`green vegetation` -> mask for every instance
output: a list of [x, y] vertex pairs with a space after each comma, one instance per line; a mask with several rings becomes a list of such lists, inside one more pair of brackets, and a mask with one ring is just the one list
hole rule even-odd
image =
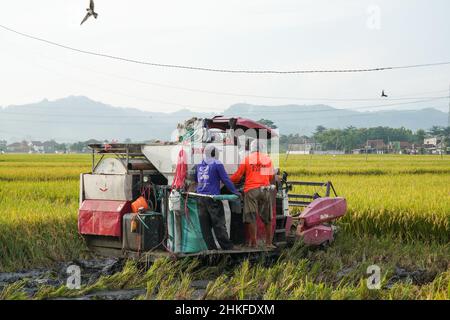
[[[238, 299], [260, 298], [269, 299], [398, 299], [449, 299], [450, 289], [450, 164], [450, 156], [396, 156], [388, 155], [350, 156], [290, 156], [287, 160], [281, 155], [281, 168], [289, 173], [292, 180], [321, 181], [333, 181], [338, 193], [348, 199], [349, 213], [338, 223], [342, 230], [333, 245], [326, 250], [308, 250], [300, 245], [287, 251], [276, 263], [268, 264], [263, 262], [252, 264], [245, 262], [241, 265], [227, 268], [221, 265], [210, 267], [200, 266], [197, 260], [172, 261], [159, 260], [147, 271], [141, 270], [136, 264], [128, 263], [122, 272], [106, 277], [78, 291], [43, 286], [33, 298], [48, 298], [60, 296], [78, 296], [105, 289], [147, 288], [146, 298], [168, 299], [192, 297], [194, 290], [190, 285], [192, 281], [202, 279], [212, 280], [201, 297], [209, 299], [225, 298]], [[85, 155], [0, 155], [0, 272], [50, 265], [57, 261], [82, 257], [88, 254], [82, 240], [77, 233], [77, 217], [79, 182], [79, 173], [90, 171], [90, 157]], [[367, 265], [376, 264], [382, 268], [384, 290], [377, 291], [367, 290], [365, 283]], [[0, 299], [24, 299], [29, 297], [21, 290], [23, 283], [19, 282], [6, 287], [0, 294]], [[420, 276], [392, 281], [398, 266], [412, 272], [419, 270]]]
[[[434, 127], [427, 131], [419, 130], [415, 132], [409, 129], [403, 128], [377, 127], [369, 128], [362, 128], [348, 127], [344, 129], [329, 129], [319, 125], [314, 133], [311, 137], [301, 136], [297, 134], [283, 135], [280, 138], [280, 146], [283, 151], [287, 150], [287, 144], [302, 144], [309, 140], [321, 145], [322, 150], [341, 150], [350, 153], [355, 149], [365, 147], [367, 140], [374, 140], [379, 139], [383, 140], [385, 144], [395, 141], [401, 141], [408, 142], [415, 145], [416, 149], [420, 149], [424, 142], [424, 138], [428, 136], [436, 137], [442, 137], [446, 146], [450, 148], [450, 127]], [[267, 124], [269, 120], [265, 120], [261, 123]]]
[[[450, 157], [428, 156], [372, 155], [368, 157], [352, 155], [353, 156], [289, 156], [288, 160], [282, 157], [280, 166], [288, 172], [290, 180], [317, 181], [332, 181], [340, 195], [345, 196], [348, 202], [348, 213], [339, 223], [346, 231], [356, 235], [374, 234], [382, 236], [388, 233], [404, 239], [430, 241], [434, 240], [445, 242], [450, 241]], [[312, 190], [303, 189], [307, 192]], [[324, 190], [318, 189], [319, 193]]]
[[77, 232], [77, 218], [79, 183], [79, 172], [86, 172], [90, 170], [89, 157], [76, 155], [0, 155], [0, 271], [7, 271], [49, 265], [55, 261], [71, 259], [82, 255], [85, 248], [83, 243]]
[[[64, 286], [57, 288], [49, 286], [41, 286], [32, 299], [49, 299], [61, 297], [79, 297], [109, 290], [145, 289], [144, 293], [136, 299], [187, 299], [191, 298], [204, 299], [450, 299], [450, 275], [448, 263], [450, 248], [448, 244], [436, 244], [427, 245], [420, 242], [401, 243], [390, 237], [380, 237], [367, 236], [356, 239], [349, 235], [342, 234], [328, 250], [308, 250], [300, 244], [288, 250], [273, 263], [268, 263], [264, 259], [252, 264], [246, 261], [239, 265], [229, 266], [223, 261], [213, 266], [201, 265], [197, 259], [186, 259], [175, 261], [167, 259], [159, 259], [147, 270], [139, 267], [136, 263], [129, 261], [121, 272], [108, 276], [104, 276], [91, 285], [85, 285], [79, 290], [70, 290]], [[382, 283], [382, 290], [368, 290], [366, 283], [366, 272], [368, 265], [376, 264], [381, 267]], [[25, 282], [21, 281], [6, 287], [0, 295], [0, 299], [30, 299], [27, 293], [22, 290]], [[209, 280], [205, 290], [197, 290], [193, 285], [193, 281]], [[402, 268], [409, 276], [398, 277], [398, 268]]]

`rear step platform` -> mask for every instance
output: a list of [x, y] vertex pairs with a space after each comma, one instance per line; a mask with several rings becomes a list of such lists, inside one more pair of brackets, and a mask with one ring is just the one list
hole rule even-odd
[[286, 247], [286, 242], [275, 242], [276, 248], [253, 248], [237, 246], [235, 250], [207, 250], [195, 253], [175, 253], [162, 250], [157, 250], [146, 252], [140, 252], [125, 250], [122, 249], [122, 243], [120, 238], [99, 236], [84, 236], [86, 243], [90, 250], [96, 254], [103, 256], [124, 257], [134, 259], [145, 259], [148, 261], [153, 261], [159, 258], [170, 258], [175, 260], [180, 258], [197, 257], [201, 258], [208, 257], [230, 256], [249, 257], [249, 258], [264, 255], [264, 254], [269, 255], [279, 254], [280, 249]]
[[185, 258], [193, 257], [200, 258], [206, 258], [210, 259], [219, 258], [225, 256], [229, 256], [239, 258], [255, 258], [263, 256], [272, 256], [280, 254], [279, 248], [269, 248], [265, 249], [261, 248], [240, 248], [233, 250], [207, 250], [195, 253], [175, 253], [164, 251], [143, 252], [140, 254], [137, 252], [127, 251], [124, 253], [126, 257], [133, 258], [142, 258], [148, 261], [154, 261], [159, 258], [168, 258], [176, 260], [178, 259]]
[[83, 235], [86, 244], [90, 251], [96, 254], [101, 256], [112, 257], [123, 257], [122, 246], [122, 240], [118, 237], [101, 236], [89, 235]]

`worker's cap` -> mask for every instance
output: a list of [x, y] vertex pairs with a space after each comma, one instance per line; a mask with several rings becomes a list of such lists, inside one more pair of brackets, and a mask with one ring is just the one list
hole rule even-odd
[[250, 145], [250, 151], [253, 152], [260, 151], [265, 152], [267, 149], [267, 145], [265, 141], [260, 139], [256, 139], [252, 141]]
[[215, 158], [217, 154], [218, 156], [218, 151], [216, 147], [210, 144], [207, 144], [204, 149], [203, 152], [205, 158]]

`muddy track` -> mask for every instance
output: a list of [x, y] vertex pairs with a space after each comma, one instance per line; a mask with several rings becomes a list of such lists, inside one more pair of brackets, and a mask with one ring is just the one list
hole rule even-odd
[[[6, 287], [19, 281], [23, 282], [23, 291], [32, 299], [41, 286], [48, 286], [58, 288], [67, 284], [67, 280], [70, 275], [66, 272], [69, 266], [76, 265], [80, 267], [81, 275], [81, 286], [93, 285], [101, 276], [108, 276], [122, 271], [125, 261], [124, 259], [110, 258], [106, 259], [80, 260], [75, 260], [58, 264], [51, 268], [46, 269], [42, 268], [5, 273], [0, 273], [0, 292]], [[142, 296], [146, 294], [146, 289], [122, 289], [118, 290], [108, 290], [92, 292], [85, 295], [74, 297], [62, 297], [51, 298], [54, 300], [131, 300]], [[201, 299], [206, 291], [209, 280], [196, 280], [191, 282], [191, 286], [194, 290], [192, 299]]]
[[131, 300], [146, 294], [146, 289], [132, 289], [128, 290], [115, 290], [101, 291], [77, 297], [62, 297], [51, 299], [49, 300]]
[[[102, 276], [112, 275], [122, 271], [125, 261], [124, 259], [110, 258], [105, 259], [77, 260], [56, 264], [54, 267], [47, 269], [42, 268], [6, 273], [0, 273], [0, 292], [7, 286], [20, 281], [23, 283], [23, 291], [27, 294], [29, 298], [33, 298], [41, 286], [48, 286], [56, 289], [67, 284], [67, 280], [70, 275], [67, 271], [69, 266], [76, 265], [80, 267], [81, 285], [86, 286], [94, 284]], [[91, 292], [83, 296], [71, 297], [65, 297], [63, 296], [52, 299], [59, 300], [129, 300], [144, 296], [146, 293], [146, 289], [140, 288], [129, 289], [109, 290]], [[389, 289], [396, 283], [409, 283], [417, 285], [423, 285], [430, 282], [435, 278], [436, 274], [427, 271], [422, 269], [410, 270], [397, 266], [393, 274], [384, 287], [385, 289]], [[204, 297], [208, 283], [212, 280], [194, 280], [190, 286], [194, 291], [192, 299], [201, 299]], [[353, 268], [344, 268], [336, 274], [338, 278], [352, 271]], [[228, 268], [236, 264], [231, 262]], [[265, 262], [270, 264], [270, 260]]]
[[107, 258], [109, 259], [75, 260], [62, 263], [57, 263], [54, 267], [46, 269], [42, 268], [6, 273], [0, 273], [0, 291], [7, 286], [20, 281], [24, 282], [23, 290], [31, 297], [36, 293], [41, 286], [60, 287], [66, 284], [69, 276], [68, 269], [69, 266], [75, 265], [80, 267], [81, 283], [83, 285], [89, 285], [94, 283], [103, 275], [111, 275], [122, 270], [124, 264], [124, 260]]

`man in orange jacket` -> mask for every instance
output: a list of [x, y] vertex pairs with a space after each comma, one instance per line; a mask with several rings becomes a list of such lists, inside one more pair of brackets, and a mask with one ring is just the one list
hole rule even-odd
[[246, 157], [236, 172], [231, 176], [231, 181], [236, 184], [240, 182], [243, 176], [245, 176], [244, 191], [244, 206], [243, 219], [249, 238], [249, 246], [256, 247], [256, 214], [260, 216], [265, 226], [265, 243], [266, 247], [273, 247], [272, 242], [272, 216], [271, 185], [274, 175], [274, 171], [271, 159], [267, 154], [259, 151], [264, 147], [263, 142], [255, 139], [251, 144], [250, 149], [251, 153]]

